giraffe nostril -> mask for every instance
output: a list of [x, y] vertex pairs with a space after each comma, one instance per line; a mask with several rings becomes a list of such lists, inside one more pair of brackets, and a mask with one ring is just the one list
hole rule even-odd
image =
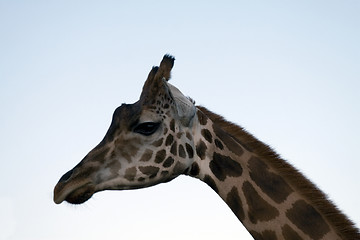
[[60, 178], [59, 182], [66, 182], [71, 176], [73, 172], [73, 169], [71, 170], [66, 173]]

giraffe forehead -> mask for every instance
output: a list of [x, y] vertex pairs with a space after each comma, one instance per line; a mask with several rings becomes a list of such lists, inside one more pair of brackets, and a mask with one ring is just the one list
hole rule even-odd
[[117, 108], [114, 111], [111, 124], [107, 134], [113, 133], [113, 131], [119, 129], [123, 130], [131, 128], [133, 125], [137, 123], [141, 113], [142, 108], [138, 101], [137, 103], [131, 104], [123, 104]]

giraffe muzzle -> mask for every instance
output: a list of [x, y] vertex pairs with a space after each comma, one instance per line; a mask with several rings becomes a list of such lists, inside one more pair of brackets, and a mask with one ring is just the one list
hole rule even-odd
[[74, 204], [79, 204], [83, 203], [93, 196], [92, 195], [95, 193], [95, 186], [92, 182], [90, 178], [84, 178], [80, 179], [76, 176], [73, 176], [74, 170], [72, 169], [62, 176], [57, 184], [54, 189], [54, 199], [53, 199], [56, 204], [60, 204], [64, 201]]

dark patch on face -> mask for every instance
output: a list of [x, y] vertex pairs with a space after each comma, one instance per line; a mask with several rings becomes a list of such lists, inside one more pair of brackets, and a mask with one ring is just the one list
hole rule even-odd
[[221, 150], [225, 149], [224, 148], [223, 144], [221, 143], [222, 142], [217, 139], [215, 139], [215, 143], [216, 147], [220, 149]]
[[245, 181], [242, 187], [242, 190], [244, 194], [249, 208], [248, 213], [249, 218], [251, 222], [255, 224], [259, 221], [268, 221], [273, 219], [279, 215], [279, 211], [268, 203], [258, 194], [254, 188], [250, 183], [251, 182]]
[[[135, 138], [131, 139], [126, 139], [120, 138], [115, 141], [116, 151], [118, 151], [122, 157], [126, 159], [130, 164], [131, 161], [133, 156], [138, 152], [139, 148], [133, 144], [139, 142], [138, 139]], [[125, 146], [127, 147], [124, 147]]]
[[171, 134], [169, 134], [166, 139], [165, 144], [167, 146], [171, 145], [173, 143], [174, 139], [173, 135]]
[[241, 176], [243, 170], [240, 164], [231, 158], [227, 156], [222, 155], [215, 152], [213, 156], [213, 160], [211, 161], [209, 166], [211, 170], [214, 174], [220, 181], [224, 181], [227, 175], [228, 176], [233, 177], [237, 177]]
[[229, 193], [228, 193], [226, 198], [226, 202], [238, 218], [241, 222], [242, 221], [245, 219], [245, 215], [244, 211], [242, 207], [242, 203], [240, 198], [239, 195], [238, 191], [236, 187], [233, 187]]
[[199, 174], [200, 170], [199, 165], [195, 162], [194, 161], [189, 172], [189, 175], [192, 176], [197, 176]]
[[206, 174], [203, 181], [207, 184], [217, 193], [219, 193], [219, 191], [214, 180], [213, 180], [211, 176], [207, 175]]
[[129, 181], [134, 181], [137, 171], [136, 167], [130, 167], [132, 168], [128, 168], [125, 172], [125, 174], [124, 178], [128, 180]]
[[178, 132], [176, 136], [177, 136], [178, 140], [179, 139], [182, 137], [183, 133], [184, 132]]
[[277, 240], [276, 233], [274, 231], [270, 230], [266, 230], [261, 233], [254, 231], [250, 231], [250, 233], [253, 237], [254, 239], [259, 240]]
[[256, 157], [252, 157], [249, 161], [250, 176], [252, 179], [262, 190], [266, 194], [277, 203], [280, 203], [286, 200], [286, 198], [294, 191], [285, 181], [282, 177], [270, 171], [269, 167], [261, 160]]
[[163, 108], [166, 109], [168, 109], [170, 107], [168, 103], [167, 103], [165, 104], [164, 104]]
[[139, 169], [142, 173], [148, 176], [149, 176], [150, 179], [155, 177], [159, 171], [159, 168], [158, 167], [150, 166], [144, 166], [146, 167], [140, 166]]
[[106, 168], [109, 168], [111, 173], [113, 174], [117, 174], [120, 168], [121, 168], [121, 164], [119, 160], [115, 159], [113, 160], [107, 164], [106, 163]]
[[192, 138], [192, 135], [188, 132], [187, 131], [186, 136], [191, 142]]
[[289, 225], [285, 224], [282, 228], [282, 233], [284, 240], [302, 240], [302, 239], [295, 230], [292, 229]]
[[307, 203], [303, 200], [299, 200], [293, 204], [293, 207], [286, 212], [286, 216], [290, 219], [290, 221], [306, 234], [312, 238], [316, 240], [321, 238], [331, 230], [328, 225], [318, 211], [312, 206]]
[[205, 158], [205, 156], [207, 148], [206, 144], [201, 140], [200, 140], [196, 147], [196, 152], [198, 156], [199, 156], [201, 160], [204, 160]]
[[141, 182], [145, 181], [145, 178], [141, 177], [140, 178], [139, 176], [138, 181]]
[[161, 146], [163, 142], [163, 138], [162, 138], [160, 139], [159, 139], [152, 143], [152, 145], [156, 147], [160, 147]]
[[109, 152], [110, 148], [106, 147], [103, 147], [103, 149], [94, 152], [94, 156], [92, 156], [93, 159], [98, 162], [103, 163], [105, 162], [107, 153]]
[[157, 152], [155, 158], [155, 163], [159, 163], [163, 162], [166, 156], [166, 152], [165, 150], [161, 150]]
[[129, 153], [125, 151], [121, 151], [121, 156], [124, 158], [130, 163], [132, 159], [132, 157]]
[[146, 162], [150, 160], [152, 156], [153, 152], [152, 150], [147, 149], [143, 154], [140, 159], [141, 162]]
[[177, 144], [178, 143], [174, 142], [171, 147], [170, 152], [171, 153], [175, 156], [177, 156]]
[[266, 240], [277, 240], [276, 234], [275, 231], [270, 230], [266, 230], [262, 232], [263, 239]]
[[189, 158], [193, 158], [194, 155], [194, 151], [191, 145], [187, 143], [185, 145], [187, 153], [188, 153], [188, 156]]
[[169, 175], [169, 171], [162, 171], [161, 174], [162, 177], [167, 176]]
[[202, 129], [201, 132], [202, 136], [210, 143], [212, 143], [212, 137], [211, 132], [207, 129]]
[[259, 233], [255, 231], [249, 231], [250, 235], [251, 234], [254, 239], [259, 240], [264, 240], [264, 239], [261, 234], [262, 233]]
[[163, 164], [163, 167], [167, 168], [171, 166], [174, 162], [174, 160], [170, 155], [165, 161]]
[[207, 123], [207, 119], [208, 119], [206, 115], [199, 110], [197, 112], [197, 116], [200, 124], [202, 125], [206, 125]]
[[186, 158], [186, 155], [184, 147], [180, 144], [179, 147], [179, 156], [183, 158]]
[[174, 133], [175, 131], [175, 121], [173, 118], [170, 123], [170, 128]]
[[166, 135], [168, 131], [168, 128], [166, 127], [164, 127], [163, 134]]
[[227, 133], [221, 129], [214, 125], [213, 126], [214, 132], [216, 136], [220, 138], [220, 139], [225, 145], [231, 151], [235, 154], [239, 156], [241, 156], [244, 152], [244, 151], [238, 142], [232, 137]]

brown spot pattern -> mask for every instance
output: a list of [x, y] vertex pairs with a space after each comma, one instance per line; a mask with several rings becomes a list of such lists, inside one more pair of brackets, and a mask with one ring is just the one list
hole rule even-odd
[[189, 175], [192, 176], [197, 176], [199, 174], [200, 170], [199, 165], [195, 162], [193, 162], [193, 163], [190, 170]]
[[283, 202], [293, 191], [293, 190], [285, 181], [282, 177], [274, 173], [269, 171], [269, 168], [263, 161], [256, 157], [252, 157], [249, 161], [250, 176], [252, 179], [262, 190], [265, 193], [272, 199], [276, 202], [279, 203]]
[[161, 174], [162, 177], [167, 176], [168, 176], [169, 172], [170, 171], [162, 171]]
[[207, 119], [208, 119], [204, 113], [202, 113], [199, 109], [197, 112], [197, 116], [200, 124], [202, 125], [206, 125], [207, 123]]
[[137, 171], [136, 167], [130, 167], [132, 168], [128, 168], [125, 172], [125, 174], [124, 178], [128, 180], [129, 181], [134, 181]]
[[294, 232], [296, 231], [292, 229], [289, 225], [285, 224], [282, 228], [282, 233], [284, 240], [302, 240], [302, 239], [298, 234], [298, 233]]
[[241, 156], [244, 152], [244, 151], [238, 142], [230, 135], [215, 125], [213, 125], [214, 132], [216, 136], [220, 138], [227, 148], [235, 154], [239, 156]]
[[139, 169], [142, 173], [148, 176], [150, 177], [148, 178], [154, 178], [157, 174], [159, 172], [159, 168], [158, 167], [150, 166], [144, 166], [146, 167], [140, 166]]
[[155, 158], [155, 163], [159, 163], [163, 162], [166, 156], [166, 152], [165, 150], [161, 150], [157, 152]]
[[153, 151], [148, 149], [143, 153], [143, 154], [140, 159], [141, 162], [146, 162], [150, 160], [152, 156]]
[[215, 146], [221, 150], [225, 149], [224, 148], [223, 144], [221, 143], [222, 142], [217, 139], [215, 139]]
[[175, 121], [173, 118], [170, 123], [170, 128], [174, 133], [175, 131]]
[[171, 147], [170, 152], [171, 153], [175, 156], [177, 155], [177, 144], [178, 143], [174, 142]]
[[185, 145], [186, 150], [188, 154], [189, 159], [190, 158], [193, 158], [194, 154], [194, 151], [191, 145], [187, 143]]
[[242, 204], [241, 199], [240, 199], [238, 191], [236, 187], [233, 187], [229, 193], [228, 193], [226, 198], [226, 202], [241, 222], [242, 221], [245, 219], [244, 209], [243, 211]]
[[315, 208], [307, 203], [303, 200], [299, 200], [293, 204], [293, 207], [286, 212], [286, 216], [290, 219], [290, 221], [306, 234], [315, 240], [320, 239], [327, 233], [331, 230], [328, 225], [323, 218]]
[[186, 158], [186, 155], [184, 147], [180, 144], [179, 147], [179, 156], [183, 158]]
[[145, 178], [141, 177], [140, 178], [139, 176], [138, 181], [141, 182], [145, 181]]
[[95, 156], [92, 158], [96, 160], [94, 161], [97, 161], [101, 163], [104, 163], [106, 158], [106, 156], [110, 149], [108, 147], [104, 147], [99, 151], [94, 151]]
[[169, 134], [166, 139], [165, 144], [167, 146], [169, 146], [173, 143], [174, 139], [173, 135]]
[[277, 240], [276, 233], [274, 231], [270, 230], [266, 230], [260, 233], [255, 231], [250, 231], [250, 233], [253, 237], [254, 239], [259, 240]]
[[165, 126], [163, 133], [165, 136], [167, 134], [168, 130], [167, 126], [166, 128]]
[[189, 139], [191, 141], [192, 140], [192, 136], [188, 131], [186, 134], [187, 139]]
[[217, 193], [219, 192], [219, 191], [215, 182], [210, 175], [206, 175], [205, 174], [204, 179], [203, 181], [207, 184]]
[[163, 166], [163, 167], [167, 168], [171, 166], [174, 162], [174, 159], [170, 156], [164, 161]]
[[121, 164], [119, 160], [115, 159], [113, 160], [106, 165], [106, 168], [109, 168], [112, 174], [117, 174], [120, 168], [121, 168]]
[[227, 175], [228, 176], [233, 177], [237, 177], [241, 176], [243, 170], [240, 164], [231, 158], [227, 156], [222, 155], [215, 152], [213, 156], [213, 160], [211, 161], [209, 166], [211, 170], [214, 174], [219, 180], [224, 181]]
[[[138, 152], [139, 148], [129, 142], [138, 142], [137, 139], [124, 139], [120, 138], [115, 141], [115, 145], [117, 150], [123, 158], [124, 158], [130, 163], [132, 159], [133, 156]], [[124, 147], [125, 146], [127, 147]]]
[[184, 173], [185, 167], [185, 165], [183, 163], [179, 162], [178, 161], [173, 169], [173, 172], [176, 174], [180, 174]]
[[202, 136], [210, 143], [212, 143], [212, 137], [211, 132], [207, 129], [202, 129], [201, 132]]
[[259, 221], [268, 221], [278, 216], [279, 214], [278, 210], [265, 201], [256, 191], [252, 185], [249, 183], [251, 182], [245, 181], [242, 187], [242, 190], [244, 194], [249, 208], [248, 211], [248, 216], [251, 222], [255, 224]]
[[156, 147], [160, 147], [161, 146], [163, 142], [163, 138], [162, 138], [160, 139], [159, 139], [153, 142], [152, 145]]
[[205, 143], [201, 140], [200, 140], [196, 147], [196, 152], [198, 156], [199, 156], [201, 160], [204, 160], [205, 159], [205, 155], [207, 148]]

